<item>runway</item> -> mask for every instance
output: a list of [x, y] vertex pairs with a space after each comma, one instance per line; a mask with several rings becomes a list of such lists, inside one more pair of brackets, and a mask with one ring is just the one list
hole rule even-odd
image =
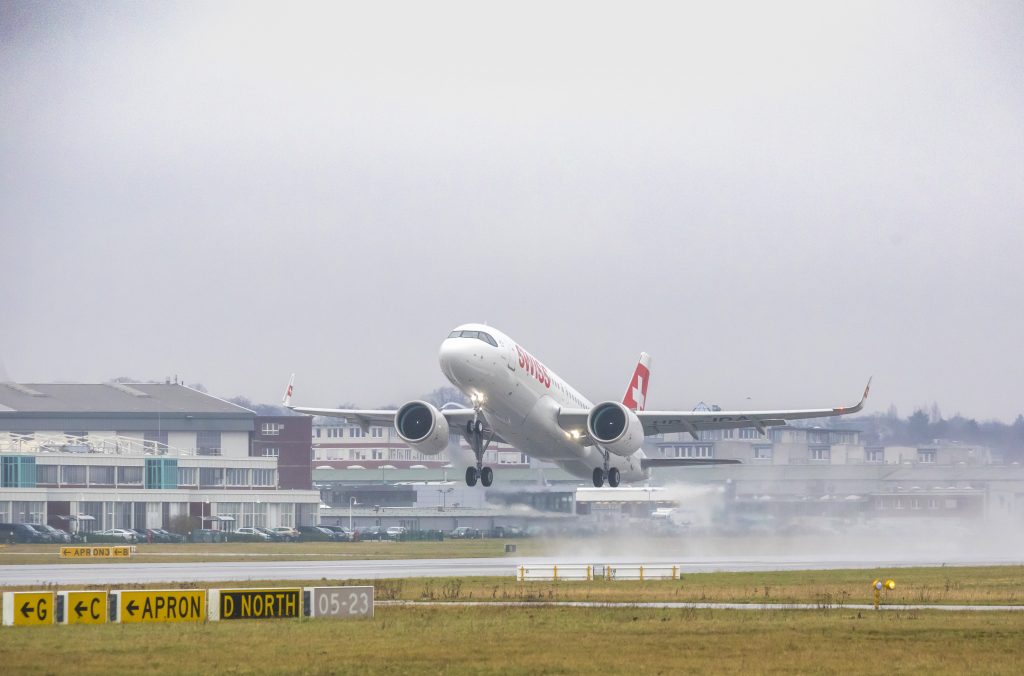
[[969, 557], [951, 560], [908, 559], [900, 560], [817, 560], [810, 558], [765, 557], [693, 558], [683, 560], [660, 557], [593, 557], [590, 561], [573, 555], [527, 558], [504, 557], [478, 558], [312, 561], [206, 562], [198, 563], [112, 563], [24, 565], [0, 565], [0, 586], [60, 585], [100, 585], [266, 580], [330, 580], [426, 577], [513, 577], [518, 565], [629, 564], [678, 564], [682, 574], [709, 572], [754, 572], [758, 571], [897, 568], [915, 566], [1020, 565], [1020, 559], [974, 559]]

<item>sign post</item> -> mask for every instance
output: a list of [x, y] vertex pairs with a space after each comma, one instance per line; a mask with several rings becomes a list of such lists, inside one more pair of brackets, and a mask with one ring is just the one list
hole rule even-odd
[[345, 619], [362, 618], [372, 618], [374, 614], [374, 586], [350, 586], [348, 587], [310, 587], [305, 589], [309, 596], [309, 616], [314, 617], [329, 617]]
[[51, 625], [55, 623], [55, 592], [4, 592], [2, 597], [3, 603], [3, 624], [10, 626], [28, 626]]
[[103, 624], [107, 622], [109, 614], [107, 593], [103, 591], [68, 591], [59, 593], [63, 600], [63, 615], [59, 621], [63, 624]]
[[209, 603], [210, 620], [219, 620], [278, 618], [295, 618], [302, 617], [302, 590], [298, 588], [268, 588], [264, 589], [211, 589]]
[[116, 592], [116, 621], [122, 623], [183, 622], [200, 622], [206, 620], [206, 590], [121, 590]]

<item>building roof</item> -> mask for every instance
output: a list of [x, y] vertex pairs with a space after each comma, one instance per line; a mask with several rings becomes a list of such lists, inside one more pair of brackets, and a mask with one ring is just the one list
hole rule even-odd
[[136, 413], [227, 414], [254, 415], [253, 411], [179, 384], [148, 383], [130, 384], [111, 383], [101, 384], [26, 384], [0, 382], [0, 416], [24, 413]]

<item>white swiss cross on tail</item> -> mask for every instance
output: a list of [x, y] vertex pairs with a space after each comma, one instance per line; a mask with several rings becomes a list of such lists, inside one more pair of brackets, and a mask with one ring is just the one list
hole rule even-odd
[[651, 357], [646, 353], [641, 353], [640, 359], [628, 386], [622, 402], [627, 408], [636, 411], [642, 411], [645, 409], [647, 390], [649, 383]]

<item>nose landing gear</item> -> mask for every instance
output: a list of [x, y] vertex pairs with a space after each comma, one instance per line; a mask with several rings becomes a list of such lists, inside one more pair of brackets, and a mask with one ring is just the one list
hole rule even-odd
[[485, 439], [485, 428], [483, 420], [478, 416], [467, 422], [465, 435], [470, 444], [475, 456], [476, 462], [475, 466], [468, 467], [466, 471], [466, 482], [469, 487], [475, 486], [478, 479], [484, 488], [491, 486], [493, 482], [493, 469], [483, 466], [483, 456], [494, 435], [493, 430]]

